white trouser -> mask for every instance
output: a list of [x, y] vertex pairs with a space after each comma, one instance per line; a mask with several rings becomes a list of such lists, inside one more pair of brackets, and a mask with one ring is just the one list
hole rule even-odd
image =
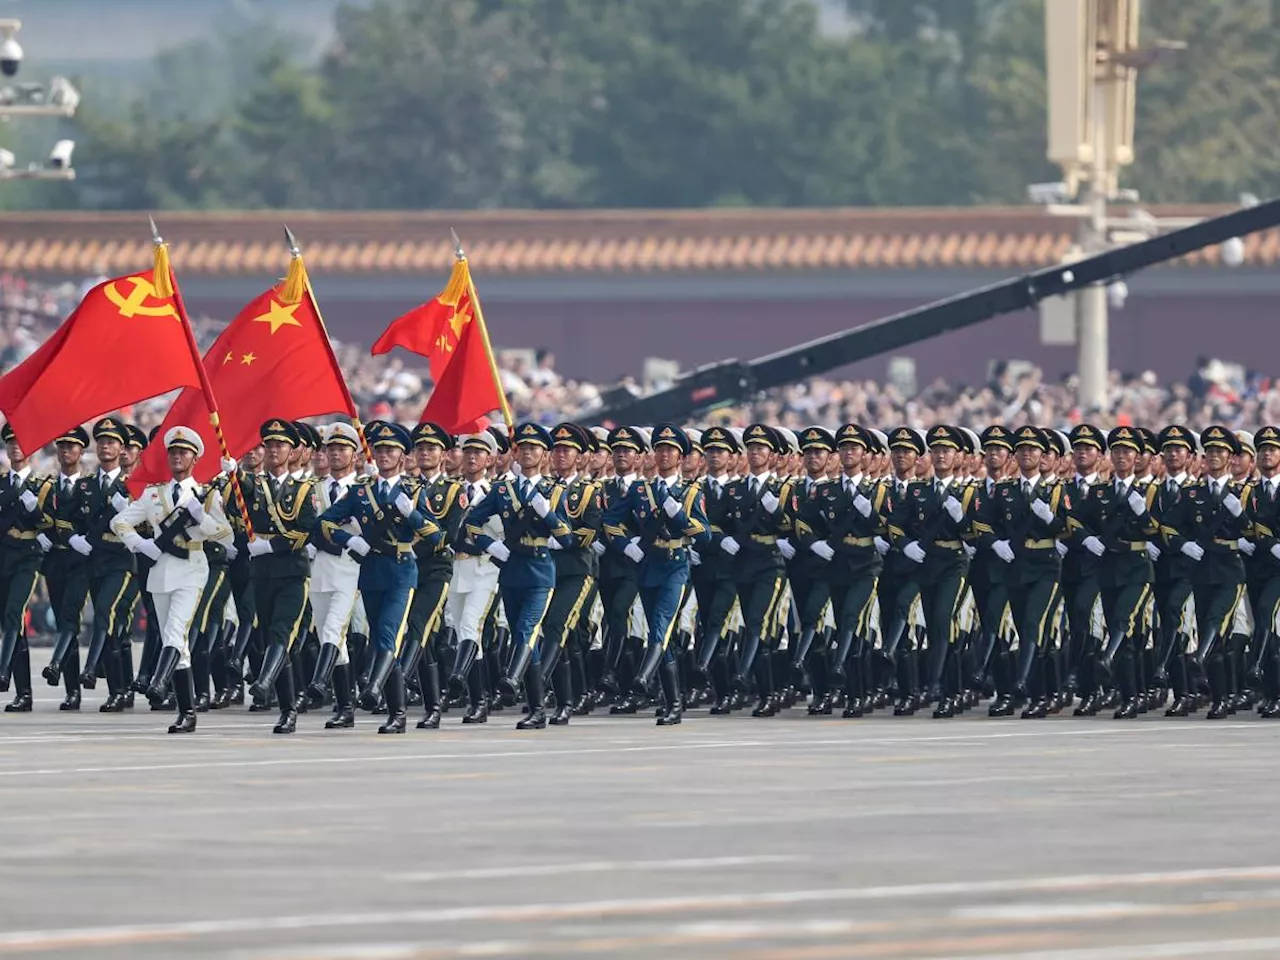
[[455, 628], [459, 642], [467, 639], [479, 644], [485, 621], [498, 596], [496, 577], [492, 585], [481, 583], [474, 588], [465, 592], [450, 590], [446, 600], [445, 622]]
[[349, 663], [347, 648], [347, 633], [356, 605], [357, 581], [353, 578], [350, 583], [338, 585], [337, 589], [313, 592], [310, 596], [314, 626], [321, 645], [332, 644], [338, 648], [337, 665], [345, 665]]
[[358, 592], [355, 599], [354, 607], [349, 628], [349, 632], [368, 637], [370, 632], [368, 620], [363, 602]]
[[201, 597], [202, 588], [198, 586], [189, 586], [170, 591], [152, 593], [158, 618], [163, 646], [176, 648], [179, 652], [179, 659], [176, 669], [181, 670], [189, 669], [191, 665], [188, 639], [189, 631]]

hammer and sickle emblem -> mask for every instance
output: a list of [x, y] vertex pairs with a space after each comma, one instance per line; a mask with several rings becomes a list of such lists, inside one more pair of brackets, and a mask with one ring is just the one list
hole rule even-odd
[[[172, 303], [163, 302], [157, 305], [147, 305], [146, 300], [156, 296], [156, 290], [152, 283], [145, 278], [136, 276], [124, 278], [105, 287], [105, 295], [119, 310], [122, 317], [129, 318], [136, 316], [160, 317], [169, 316], [177, 318], [177, 311]], [[127, 297], [123, 297], [118, 288], [118, 283], [126, 282], [132, 285]]]

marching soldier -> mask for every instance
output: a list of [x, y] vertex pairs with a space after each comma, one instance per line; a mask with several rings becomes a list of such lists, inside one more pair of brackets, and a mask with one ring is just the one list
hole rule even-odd
[[1280, 616], [1280, 473], [1280, 428], [1268, 424], [1254, 434], [1259, 478], [1248, 498], [1249, 542], [1253, 548], [1245, 559], [1248, 595], [1254, 618], [1253, 648], [1250, 653], [1249, 680], [1261, 686], [1262, 702], [1258, 709], [1259, 716], [1268, 719], [1280, 717], [1280, 646], [1277, 639], [1277, 621]]
[[[599, 590], [604, 609], [603, 629], [605, 646], [604, 667], [597, 683], [607, 693], [617, 697], [621, 692], [621, 683], [617, 674], [629, 637], [630, 612], [639, 592], [639, 567], [635, 560], [625, 554], [623, 549], [628, 538], [608, 538], [607, 552], [599, 557]], [[615, 476], [605, 481], [601, 491], [602, 514], [606, 515], [628, 497], [631, 486], [641, 479], [637, 473], [648, 446], [639, 432], [631, 427], [621, 426], [611, 430], [606, 443], [611, 450]], [[636, 708], [631, 697], [627, 696], [613, 707], [615, 711], [633, 712]]]
[[1161, 523], [1161, 553], [1154, 565], [1154, 592], [1159, 625], [1156, 666], [1154, 680], [1160, 686], [1171, 686], [1175, 700], [1166, 712], [1166, 716], [1177, 717], [1186, 716], [1196, 708], [1185, 650], [1187, 637], [1181, 630], [1184, 608], [1192, 594], [1192, 581], [1196, 565], [1203, 556], [1203, 549], [1195, 542], [1193, 530], [1180, 528], [1187, 518], [1179, 508], [1182, 494], [1194, 481], [1186, 471], [1197, 450], [1197, 437], [1192, 431], [1182, 425], [1168, 425], [1159, 433], [1157, 441], [1165, 467], [1165, 479], [1157, 487], [1155, 508]]
[[289, 657], [300, 636], [308, 604], [310, 564], [305, 546], [318, 517], [319, 506], [314, 480], [293, 478], [289, 462], [301, 441], [295, 424], [281, 418], [265, 421], [259, 429], [265, 452], [265, 472], [254, 477], [249, 488], [244, 491], [254, 537], [247, 542], [258, 622], [267, 645], [263, 661], [250, 692], [265, 703], [274, 686], [281, 712], [273, 732], [288, 735], [296, 730], [297, 707], [294, 678]]
[[1233, 674], [1228, 648], [1232, 621], [1245, 589], [1245, 574], [1238, 543], [1247, 531], [1248, 520], [1244, 515], [1243, 498], [1247, 496], [1243, 487], [1230, 479], [1230, 460], [1241, 451], [1239, 440], [1229, 428], [1214, 424], [1203, 431], [1200, 438], [1203, 449], [1206, 472], [1197, 484], [1187, 487], [1181, 500], [1180, 523], [1191, 531], [1200, 556], [1192, 575], [1198, 635], [1198, 645], [1194, 660], [1207, 673], [1212, 701], [1207, 719], [1223, 719], [1232, 712], [1231, 685]]
[[885, 561], [877, 590], [883, 641], [883, 650], [890, 676], [879, 688], [886, 689], [895, 678], [899, 696], [894, 708], [894, 716], [913, 715], [918, 706], [918, 654], [909, 628], [910, 610], [919, 597], [916, 562], [905, 555], [905, 533], [894, 518], [899, 505], [905, 504], [920, 463], [926, 460], [927, 447], [924, 434], [909, 427], [899, 427], [891, 432], [888, 440], [892, 473], [888, 481], [891, 507], [886, 518], [886, 542], [876, 547]]
[[554, 725], [566, 725], [574, 712], [570, 660], [572, 656], [581, 657], [582, 651], [567, 649], [581, 637], [578, 627], [580, 620], [589, 614], [598, 567], [598, 558], [592, 547], [601, 531], [600, 485], [580, 474], [579, 469], [590, 457], [592, 439], [585, 429], [575, 423], [560, 423], [552, 429], [551, 469], [563, 491], [563, 509], [574, 533], [571, 545], [562, 549], [554, 538], [547, 543], [554, 553], [556, 576], [554, 592], [543, 623], [543, 649], [541, 653], [544, 686], [550, 681], [558, 707], [549, 722]]
[[[370, 639], [376, 654], [361, 699], [362, 708], [374, 710], [386, 691], [387, 721], [377, 730], [381, 734], [404, 734], [406, 727], [406, 689], [399, 656], [418, 578], [415, 545], [422, 540], [433, 546], [442, 539], [442, 531], [425, 509], [420, 489], [408, 480], [403, 470], [411, 447], [410, 432], [398, 424], [382, 422], [367, 431], [378, 472], [377, 477], [361, 479], [323, 514], [318, 525], [319, 536], [360, 559], [359, 587], [369, 623]], [[351, 520], [359, 524], [360, 533], [353, 533], [346, 527]]]
[[975, 492], [973, 526], [982, 549], [970, 560], [970, 582], [978, 608], [981, 627], [981, 636], [974, 662], [974, 676], [970, 678], [975, 688], [980, 689], [986, 684], [989, 672], [994, 681], [996, 699], [988, 709], [989, 716], [1011, 716], [1013, 712], [1014, 677], [1016, 672], [1011, 662], [1007, 641], [1000, 630], [1009, 599], [1007, 563], [991, 550], [995, 530], [1002, 529], [997, 486], [1005, 477], [1007, 467], [1013, 455], [1013, 432], [1001, 425], [991, 425], [979, 436], [987, 476]]
[[[489, 554], [478, 548], [465, 536], [457, 543], [451, 585], [446, 607], [446, 615], [458, 638], [458, 650], [448, 684], [450, 697], [468, 696], [468, 708], [462, 720], [464, 724], [486, 723], [489, 714], [485, 673], [487, 669], [483, 649], [485, 627], [497, 598], [499, 569]], [[462, 438], [460, 473], [467, 505], [477, 504], [487, 496], [491, 487], [488, 474], [498, 450], [497, 440], [489, 430]], [[483, 526], [483, 532], [493, 540], [503, 540], [502, 517], [495, 514]]]
[[775, 693], [771, 651], [768, 644], [783, 594], [785, 571], [778, 540], [791, 534], [791, 519], [781, 505], [790, 499], [792, 484], [775, 476], [768, 467], [775, 456], [784, 450], [780, 435], [771, 427], [758, 422], [749, 426], [743, 435], [749, 474], [729, 484], [719, 518], [720, 536], [713, 535], [713, 544], [731, 560], [744, 627], [742, 647], [732, 683], [738, 691], [747, 691], [754, 670], [759, 700], [752, 716], [773, 717], [779, 708]]
[[[89, 433], [82, 427], [74, 427], [56, 439], [56, 450], [59, 469], [49, 498], [53, 525], [49, 533], [51, 545], [44, 562], [44, 574], [58, 633], [51, 662], [42, 673], [50, 686], [57, 686], [61, 677], [66, 694], [59, 710], [78, 711], [81, 703], [79, 635], [82, 613], [89, 590], [89, 568], [85, 550], [88, 544], [77, 539], [78, 549], [73, 549], [72, 538], [76, 536], [77, 489], [82, 477], [80, 466], [83, 453], [89, 442]], [[24, 637], [17, 664], [24, 689], [30, 690], [30, 654]]]
[[818, 426], [812, 426], [802, 431], [798, 439], [803, 455], [804, 477], [795, 483], [786, 508], [790, 515], [794, 544], [788, 539], [786, 569], [799, 620], [800, 634], [791, 645], [791, 680], [799, 689], [808, 675], [812, 677], [814, 705], [826, 698], [826, 712], [830, 712], [830, 699], [827, 693], [828, 677], [825, 650], [819, 650], [819, 655], [810, 657], [823, 616], [832, 601], [828, 570], [834, 552], [829, 545], [813, 549], [818, 540], [813, 528], [819, 521], [819, 501], [829, 459], [835, 455], [836, 442], [830, 431]]
[[[700, 549], [693, 547], [690, 554], [692, 587], [696, 595], [700, 624], [694, 666], [699, 677], [709, 679], [717, 700], [710, 710], [714, 714], [728, 713], [731, 708], [731, 695], [727, 643], [728, 621], [736, 599], [736, 587], [733, 574], [734, 560], [718, 549]], [[715, 425], [702, 432], [703, 455], [707, 466], [707, 474], [702, 485], [712, 541], [726, 532], [720, 523], [727, 507], [726, 490], [732, 479], [730, 472], [739, 448], [737, 439], [729, 429]]]
[[[332, 681], [336, 706], [333, 716], [325, 724], [325, 729], [346, 729], [354, 726], [354, 685], [347, 635], [357, 604], [360, 565], [352, 555], [327, 536], [312, 536], [318, 554], [312, 562], [310, 600], [320, 645], [316, 667], [307, 692], [314, 698], [322, 698]], [[326, 512], [350, 493], [357, 480], [355, 457], [361, 446], [360, 436], [353, 425], [339, 422], [331, 425], [325, 439], [326, 462], [329, 476], [319, 484], [317, 491], [322, 512]], [[350, 520], [344, 529], [354, 535], [359, 533], [359, 524]]]
[[[176, 426], [167, 431], [163, 439], [168, 454], [172, 482], [148, 487], [139, 499], [126, 504], [109, 522], [111, 532], [129, 551], [147, 556], [153, 561], [146, 588], [152, 594], [159, 617], [163, 645], [151, 682], [150, 696], [161, 699], [171, 681], [179, 710], [177, 720], [167, 729], [170, 734], [194, 732], [197, 720], [189, 644], [190, 632], [202, 592], [208, 580], [208, 565], [203, 549], [206, 543], [231, 537], [219, 496], [213, 494], [203, 503], [204, 493], [191, 476], [192, 468], [204, 451], [201, 437], [191, 428]], [[144, 539], [136, 530], [145, 523], [156, 534]]]
[[1101, 540], [1084, 545], [1095, 534], [1082, 520], [1090, 492], [1102, 482], [1098, 469], [1107, 450], [1107, 437], [1092, 424], [1079, 424], [1068, 434], [1075, 473], [1066, 486], [1072, 507], [1068, 517], [1063, 556], [1061, 583], [1069, 625], [1068, 662], [1067, 676], [1064, 686], [1069, 696], [1079, 691], [1082, 700], [1073, 713], [1078, 716], [1095, 715], [1102, 705], [1096, 667], [1096, 647], [1092, 631], [1093, 610], [1100, 597], [1101, 548]]
[[444, 622], [443, 616], [453, 571], [454, 549], [468, 504], [462, 483], [446, 476], [442, 469], [445, 453], [454, 446], [453, 438], [436, 423], [419, 423], [412, 433], [415, 462], [419, 472], [420, 509], [442, 530], [442, 536], [428, 541], [420, 540], [415, 547], [418, 580], [409, 614], [407, 640], [401, 653], [401, 669], [405, 676], [417, 678], [424, 703], [424, 715], [417, 729], [439, 728], [441, 709], [441, 687], [435, 639]]
[[[551, 600], [555, 582], [555, 564], [546, 543], [554, 537], [562, 549], [572, 544], [573, 532], [562, 511], [562, 489], [542, 473], [543, 461], [552, 445], [550, 433], [542, 426], [528, 421], [518, 426], [514, 436], [520, 478], [496, 482], [486, 497], [473, 508], [466, 521], [467, 537], [502, 566], [498, 584], [512, 634], [513, 655], [501, 683], [507, 697], [514, 702], [522, 679], [525, 685], [530, 714], [517, 724], [517, 729], [542, 729], [546, 727], [543, 684], [537, 643], [541, 624]], [[495, 515], [503, 517], [504, 539], [494, 539], [485, 529], [486, 522]]]
[[1102, 560], [1099, 580], [1108, 632], [1108, 644], [1097, 664], [1104, 676], [1110, 675], [1115, 664], [1121, 702], [1114, 719], [1135, 719], [1141, 710], [1136, 666], [1142, 634], [1141, 618], [1152, 590], [1153, 570], [1147, 547], [1160, 528], [1151, 510], [1156, 496], [1155, 486], [1138, 484], [1135, 472], [1137, 461], [1143, 450], [1143, 439], [1135, 429], [1126, 426], [1114, 429], [1106, 436], [1114, 473], [1113, 482], [1097, 484], [1088, 492], [1081, 509], [1081, 523], [1090, 533], [1082, 539], [1081, 546]]
[[14, 700], [4, 708], [6, 712], [29, 712], [32, 708], [29, 652], [24, 634], [26, 609], [35, 587], [43, 555], [51, 547], [53, 482], [33, 475], [29, 459], [15, 437], [12, 427], [7, 422], [0, 430], [7, 452], [9, 469], [0, 474], [0, 522], [3, 526], [0, 536], [0, 604], [0, 691], [7, 691], [13, 677], [17, 688]]
[[636, 562], [640, 569], [640, 594], [649, 630], [645, 655], [633, 682], [633, 692], [644, 697], [655, 672], [660, 669], [660, 679], [667, 710], [657, 718], [658, 725], [679, 725], [684, 710], [675, 654], [669, 645], [689, 581], [689, 549], [710, 539], [699, 486], [684, 483], [679, 469], [682, 458], [691, 452], [691, 443], [681, 428], [668, 422], [655, 427], [652, 434], [655, 478], [633, 484], [625, 498], [613, 504], [604, 516], [603, 529], [611, 545]]

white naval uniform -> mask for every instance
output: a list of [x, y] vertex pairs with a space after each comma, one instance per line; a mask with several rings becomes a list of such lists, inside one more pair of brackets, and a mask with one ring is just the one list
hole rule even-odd
[[[498, 595], [499, 569], [487, 553], [478, 557], [457, 552], [454, 559], [453, 574], [446, 601], [445, 622], [454, 628], [459, 641], [470, 640], [479, 643], [485, 620]], [[489, 480], [483, 479], [473, 484], [461, 481], [467, 493], [469, 505], [480, 502], [489, 492], [491, 485]], [[488, 520], [482, 529], [485, 534], [500, 541], [504, 536], [501, 518], [494, 516]]]
[[[229, 544], [232, 535], [219, 496], [212, 496], [206, 500], [204, 518], [189, 529], [181, 539], [189, 545], [190, 553], [186, 560], [163, 552], [149, 573], [146, 588], [151, 593], [158, 617], [163, 646], [174, 647], [179, 651], [178, 670], [190, 669], [188, 634], [208, 577], [208, 562], [203, 550], [203, 541], [214, 540]], [[174, 481], [147, 487], [139, 499], [132, 501], [110, 521], [111, 530], [134, 552], [142, 539], [135, 530], [141, 524], [150, 524], [153, 530], [160, 530], [161, 524], [174, 510], [176, 502], [173, 498]], [[192, 478], [180, 482], [180, 499], [188, 493], [196, 497], [200, 487]]]
[[[333, 644], [338, 648], [337, 665], [348, 665], [347, 632], [358, 603], [359, 564], [345, 550], [338, 556], [324, 551], [318, 552], [311, 565], [310, 596], [314, 624], [320, 644]], [[348, 493], [360, 476], [354, 472], [342, 479], [327, 478], [317, 484], [322, 513]], [[359, 522], [351, 520], [343, 528], [356, 535], [360, 534]]]

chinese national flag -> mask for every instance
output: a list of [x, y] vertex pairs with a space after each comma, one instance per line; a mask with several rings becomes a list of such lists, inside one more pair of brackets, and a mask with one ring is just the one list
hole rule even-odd
[[167, 255], [157, 250], [157, 269], [114, 278], [92, 288], [55, 333], [34, 353], [0, 380], [0, 406], [25, 452], [37, 451], [69, 427], [183, 386], [200, 395], [200, 380], [197, 351], [175, 302]]
[[[340, 412], [356, 418], [356, 412], [312, 297], [300, 258], [294, 257], [287, 279], [250, 302], [233, 320], [205, 355], [204, 365], [215, 395], [219, 397], [221, 427], [231, 456], [238, 458], [258, 444], [260, 424], [273, 417], [294, 419]], [[144, 486], [168, 480], [167, 454], [161, 441], [166, 430], [181, 424], [200, 432], [206, 453], [196, 464], [192, 475], [204, 483], [220, 472], [220, 447], [210, 421], [210, 412], [200, 389], [187, 389], [176, 399], [157, 434], [157, 441], [149, 446], [127, 484], [136, 497]]]
[[483, 326], [469, 313], [456, 315], [462, 319], [459, 338], [451, 360], [437, 381], [419, 422], [433, 422], [454, 435], [475, 432], [484, 428], [488, 421], [485, 415], [491, 412], [505, 409], [504, 397], [497, 383]]
[[438, 383], [458, 350], [465, 322], [472, 314], [469, 291], [470, 280], [467, 262], [459, 259], [455, 264], [446, 288], [432, 300], [417, 307], [391, 322], [371, 348], [371, 355], [386, 354], [398, 345], [411, 352], [428, 358], [432, 379]]

